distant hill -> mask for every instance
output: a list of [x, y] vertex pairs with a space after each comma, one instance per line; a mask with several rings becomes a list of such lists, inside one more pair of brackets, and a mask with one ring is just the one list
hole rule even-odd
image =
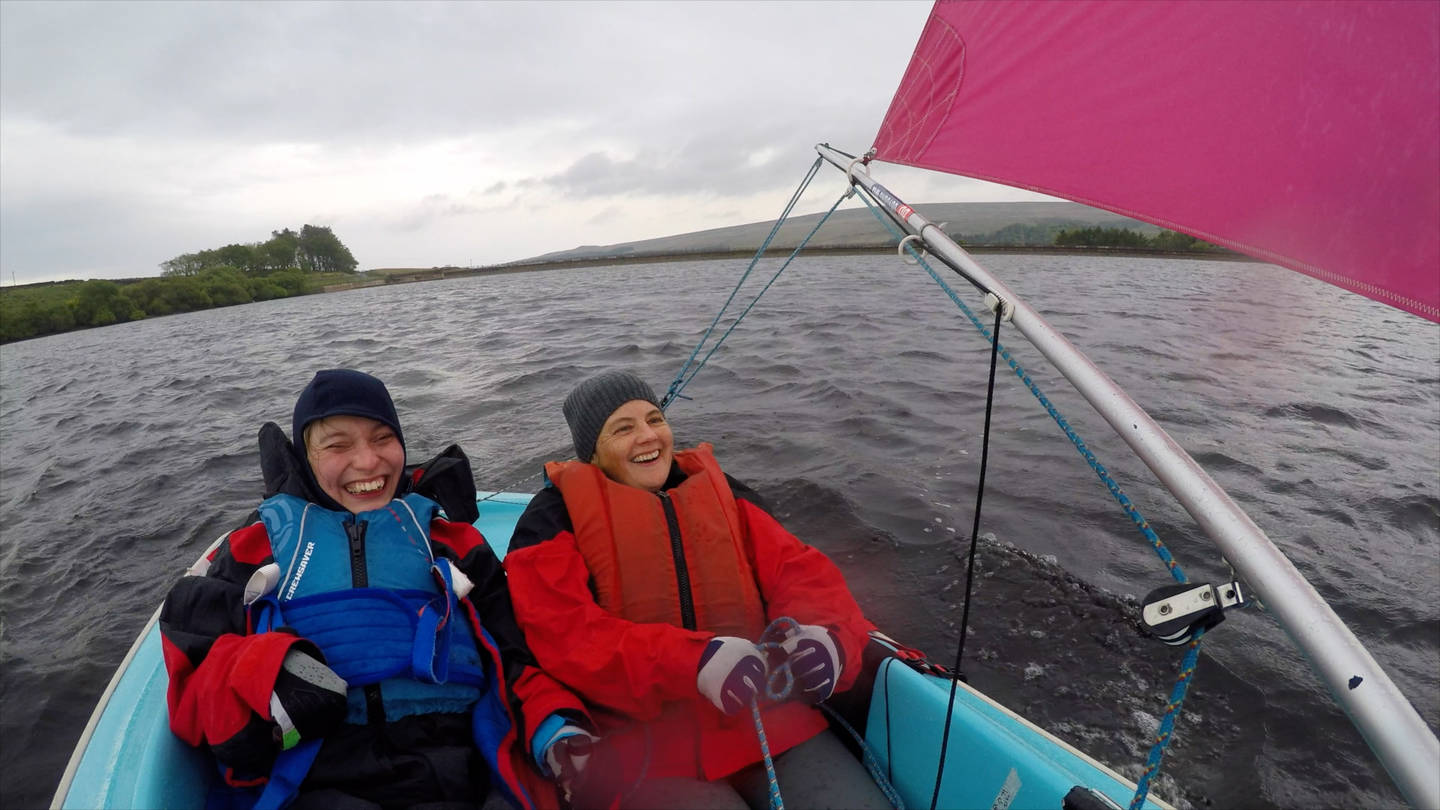
[[[1042, 242], [1022, 241], [1026, 232], [1053, 232], [1065, 227], [1099, 227], [1128, 228], [1150, 235], [1160, 232], [1156, 226], [1074, 202], [1058, 201], [1054, 202], [973, 202], [918, 205], [914, 208], [933, 222], [946, 224], [945, 233], [958, 240], [973, 244], [1050, 244], [1049, 238]], [[505, 263], [509, 266], [590, 260], [647, 258], [694, 254], [755, 252], [773, 227], [773, 220], [630, 242], [600, 246], [583, 246]], [[836, 211], [808, 246], [820, 249], [880, 248], [894, 243], [893, 237], [867, 208]], [[821, 213], [791, 217], [776, 236], [771, 249], [792, 250], [822, 217]]]

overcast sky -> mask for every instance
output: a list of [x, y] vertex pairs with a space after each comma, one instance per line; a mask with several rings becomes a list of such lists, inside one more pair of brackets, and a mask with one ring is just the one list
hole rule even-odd
[[[159, 263], [180, 254], [229, 244], [265, 241], [274, 229], [330, 225], [365, 269], [496, 263], [582, 245], [616, 243], [775, 218], [814, 157], [813, 144], [824, 140], [851, 153], [868, 149], [929, 12], [929, 2], [490, 2], [422, 3], [4, 2], [0, 2], [0, 272], [4, 283], [159, 275]], [[878, 166], [873, 173], [911, 202], [1037, 198], [975, 181]], [[821, 173], [799, 212], [823, 210], [844, 187], [839, 171]]]

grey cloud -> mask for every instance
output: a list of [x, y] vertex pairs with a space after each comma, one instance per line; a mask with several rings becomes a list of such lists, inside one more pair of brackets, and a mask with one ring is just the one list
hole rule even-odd
[[[581, 157], [563, 172], [543, 178], [542, 182], [579, 196], [586, 196], [631, 191], [646, 184], [637, 172], [648, 173], [648, 168], [638, 160], [618, 162], [602, 152], [592, 152]], [[616, 182], [622, 178], [626, 188]]]
[[[270, 236], [266, 223], [235, 222], [201, 224], [177, 220], [170, 211], [140, 200], [106, 196], [73, 197], [59, 196], [53, 199], [20, 206], [6, 204], [0, 212], [0, 267], [8, 278], [12, 274], [27, 281], [54, 274], [59, 267], [64, 277], [138, 277], [159, 275], [159, 263], [184, 253], [238, 241], [259, 241]], [[285, 223], [274, 223], [271, 228], [283, 227]]]
[[501, 125], [528, 107], [513, 83], [488, 79], [484, 65], [525, 40], [512, 29], [530, 27], [511, 7], [480, 3], [435, 5], [254, 3], [72, 4], [5, 4], [0, 54], [4, 64], [3, 91], [9, 111], [63, 124], [75, 133], [160, 132], [238, 139], [379, 139], [471, 131], [480, 124]]
[[[764, 109], [772, 116], [797, 89], [826, 104], [848, 95], [808, 70], [852, 55], [840, 47], [816, 55], [810, 42], [793, 39], [814, 26], [808, 4], [442, 3], [171, 3], [0, 3], [0, 87], [7, 115], [33, 117], [78, 133], [160, 133], [238, 141], [269, 140], [387, 143], [406, 138], [458, 136], [518, 126], [583, 121], [590, 132], [639, 140], [674, 137], [702, 128], [722, 128]], [[723, 36], [735, 40], [736, 49], [699, 48], [699, 42]], [[745, 46], [790, 35], [789, 43], [765, 43], [764, 56]]]
[[[539, 183], [570, 197], [585, 198], [617, 194], [679, 195], [705, 193], [720, 195], [749, 194], [791, 186], [802, 178], [806, 167], [815, 157], [813, 146], [819, 140], [833, 139], [835, 146], [859, 152], [867, 148], [869, 135], [852, 126], [837, 125], [828, 133], [807, 132], [798, 125], [789, 130], [774, 125], [755, 125], [748, 132], [742, 125], [728, 131], [694, 134], [673, 145], [649, 144], [630, 159], [620, 159], [605, 151], [589, 151], [558, 173], [519, 181], [519, 185]], [[768, 156], [758, 161], [750, 159], [756, 155]]]
[[585, 220], [586, 225], [603, 225], [615, 222], [620, 219], [623, 210], [618, 206], [608, 206]]
[[[812, 158], [816, 139], [859, 151], [867, 147], [924, 18], [929, 3], [840, 4], [824, 15], [811, 3], [268, 3], [0, 2], [0, 124], [8, 134], [50, 133], [113, 170], [62, 184], [73, 199], [57, 202], [49, 188], [67, 165], [63, 148], [29, 136], [7, 140], [5, 193], [0, 198], [0, 267], [23, 275], [154, 273], [155, 264], [181, 252], [263, 237], [286, 222], [271, 222], [275, 188], [407, 236], [503, 205], [512, 213], [542, 212], [560, 198], [589, 201], [603, 195], [705, 196], [726, 209], [741, 207], [725, 195], [788, 192]], [[447, 139], [459, 141], [455, 154], [495, 154], [468, 196], [398, 199], [378, 176], [373, 197], [339, 199], [322, 188], [331, 167], [385, 162], [414, 148], [418, 156]], [[851, 19], [868, 15], [901, 23], [872, 29], [873, 51], [890, 54], [888, 67], [845, 45]], [[265, 154], [268, 146], [293, 157], [296, 177], [211, 156]], [[262, 201], [254, 213], [186, 203], [215, 198]], [[636, 207], [621, 203], [619, 223]]]
[[444, 194], [433, 194], [423, 198], [416, 204], [392, 220], [391, 229], [403, 232], [411, 232], [421, 230], [441, 220], [456, 217], [472, 216], [482, 211], [480, 207], [458, 200]]

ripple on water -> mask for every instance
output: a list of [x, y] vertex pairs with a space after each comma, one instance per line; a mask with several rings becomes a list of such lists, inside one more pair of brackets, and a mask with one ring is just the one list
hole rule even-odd
[[[571, 452], [558, 405], [574, 382], [605, 367], [630, 366], [661, 390], [689, 356], [745, 262], [640, 265], [459, 279], [286, 300], [153, 320], [0, 346], [0, 488], [0, 603], [5, 661], [0, 668], [0, 738], [8, 742], [0, 783], [8, 807], [46, 803], [95, 697], [175, 575], [258, 500], [255, 431], [267, 419], [287, 426], [295, 395], [316, 369], [356, 363], [388, 382], [418, 453], [461, 440], [483, 484], [535, 489], [541, 461]], [[1000, 255], [985, 262], [1042, 307], [1101, 367], [1128, 381], [1143, 404], [1264, 510], [1255, 515], [1365, 639], [1399, 630], [1399, 642], [1372, 650], [1415, 700], [1436, 694], [1440, 581], [1423, 573], [1440, 538], [1440, 426], [1435, 425], [1435, 335], [1395, 322], [1361, 345], [1364, 356], [1344, 352], [1375, 325], [1374, 312], [1336, 293], [1318, 319], [1249, 303], [1319, 296], [1267, 266]], [[728, 472], [756, 487], [796, 535], [833, 556], [869, 615], [898, 637], [943, 651], [958, 635], [957, 537], [969, 537], [989, 348], [926, 276], [898, 274], [889, 257], [800, 259], [713, 357], [671, 412], [680, 442], [712, 441]], [[1174, 672], [1174, 652], [1134, 633], [1133, 604], [1092, 584], [1117, 582], [1141, 594], [1165, 579], [1149, 548], [1021, 383], [1003, 369], [999, 377], [982, 528], [1015, 546], [983, 545], [977, 599], [975, 683], [1044, 725], [1071, 729], [1087, 751], [1135, 773], [1147, 731], [1130, 722], [1136, 711], [1157, 717]], [[1194, 806], [1286, 805], [1322, 779], [1355, 806], [1399, 804], [1359, 739], [1264, 613], [1227, 621], [1209, 641], [1165, 774]], [[1151, 476], [1025, 342], [1005, 343], [1145, 511], [1189, 572], [1225, 574], [1180, 507], [1159, 498]], [[1211, 289], [1255, 289], [1220, 309], [1197, 305]], [[1116, 291], [1148, 291], [1114, 319]], [[1024, 680], [1029, 662], [1045, 675]]]

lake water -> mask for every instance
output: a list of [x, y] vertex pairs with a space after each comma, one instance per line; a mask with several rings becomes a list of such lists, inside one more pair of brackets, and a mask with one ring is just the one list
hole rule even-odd
[[[0, 346], [0, 794], [7, 809], [46, 805], [96, 699], [135, 635], [186, 565], [254, 506], [261, 491], [255, 433], [264, 420], [288, 426], [293, 399], [317, 368], [349, 366], [380, 375], [396, 398], [413, 461], [458, 441], [469, 454], [480, 489], [536, 489], [541, 462], [571, 452], [558, 404], [577, 379], [604, 368], [630, 367], [664, 390], [737, 280], [745, 262], [709, 261], [524, 273], [375, 288], [161, 318]], [[1266, 264], [1005, 254], [982, 259], [1110, 374], [1222, 483], [1330, 602], [1434, 728], [1440, 723], [1440, 327]], [[776, 284], [669, 411], [679, 442], [713, 441], [725, 469], [758, 489], [790, 529], [837, 560], [869, 616], [889, 632], [947, 663], [953, 659], [981, 444], [989, 348], [927, 276], [889, 256], [802, 258]], [[1171, 580], [1152, 551], [1030, 393], [1001, 365], [966, 669], [972, 683], [1134, 779], [1177, 670], [1180, 653], [1137, 634], [1135, 598]], [[1157, 793], [1193, 807], [1375, 807], [1401, 804], [1387, 777], [1270, 616], [1250, 609], [1210, 633]], [[1227, 577], [1224, 561], [1107, 427], [1013, 331], [1001, 337], [1141, 509], [1193, 580]]]

